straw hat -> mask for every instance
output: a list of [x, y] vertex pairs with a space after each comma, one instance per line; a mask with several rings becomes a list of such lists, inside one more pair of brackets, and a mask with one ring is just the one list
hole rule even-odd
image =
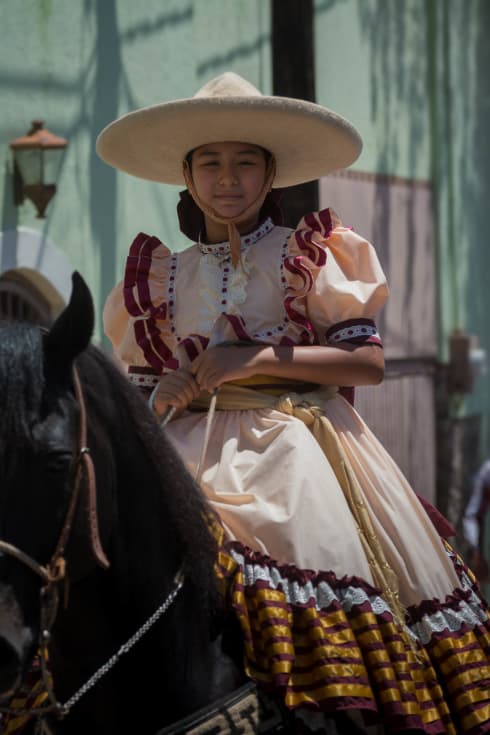
[[134, 111], [109, 124], [99, 135], [96, 146], [97, 153], [105, 162], [116, 168], [141, 178], [170, 184], [183, 185], [182, 161], [192, 149], [208, 143], [229, 141], [246, 142], [261, 146], [274, 154], [277, 166], [274, 187], [285, 187], [316, 179], [332, 171], [347, 167], [357, 159], [362, 147], [360, 136], [347, 120], [320, 105], [297, 99], [263, 95], [250, 83], [235, 73], [227, 72], [205, 84], [193, 97], [159, 104]]

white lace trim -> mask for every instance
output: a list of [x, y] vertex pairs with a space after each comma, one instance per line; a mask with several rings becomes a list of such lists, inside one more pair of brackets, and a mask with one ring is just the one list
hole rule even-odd
[[346, 340], [352, 339], [360, 336], [365, 337], [371, 337], [373, 336], [380, 340], [380, 336], [375, 326], [363, 324], [359, 324], [342, 328], [331, 333], [328, 337], [328, 344], [334, 344]]
[[137, 373], [133, 372], [128, 374], [128, 378], [130, 382], [140, 387], [153, 387], [159, 382], [160, 378], [159, 376], [142, 373]]
[[224, 310], [231, 314], [239, 313], [238, 312], [237, 306], [244, 303], [246, 299], [246, 288], [248, 280], [248, 267], [249, 265], [248, 250], [242, 253], [242, 259], [243, 267], [239, 267], [231, 271], [229, 282], [229, 288], [227, 294], [227, 304]]
[[457, 610], [448, 607], [435, 613], [424, 615], [421, 620], [411, 625], [411, 629], [419, 640], [426, 646], [434, 632], [439, 633], [447, 629], [451, 632], [456, 632], [461, 628], [463, 624], [467, 624], [471, 628], [475, 628], [488, 620], [488, 613], [481, 606], [481, 602], [473, 590], [471, 582], [467, 575], [463, 572], [461, 576], [461, 587], [464, 592], [470, 592], [470, 596], [468, 601], [460, 601]]
[[[368, 595], [363, 589], [351, 586], [334, 590], [325, 580], [315, 584], [310, 581], [303, 585], [284, 577], [276, 567], [267, 567], [246, 562], [244, 556], [234, 549], [230, 552], [243, 571], [245, 586], [254, 586], [258, 580], [267, 582], [272, 589], [281, 588], [289, 604], [305, 604], [313, 599], [317, 610], [326, 609], [336, 600], [345, 612], [350, 612], [353, 607], [368, 602], [373, 612], [378, 615], [391, 611], [389, 606], [383, 598], [377, 595]], [[465, 573], [462, 577], [462, 591], [472, 591], [469, 601], [461, 601], [457, 610], [447, 607], [432, 614], [424, 615], [421, 620], [407, 627], [407, 631], [423, 645], [427, 644], [434, 633], [440, 633], [447, 629], [451, 632], [457, 632], [465, 623], [472, 629], [488, 620], [488, 614], [481, 606], [479, 599], [473, 590], [469, 579]]]
[[218, 260], [212, 255], [204, 255], [200, 257], [199, 266], [199, 287], [200, 301], [198, 331], [199, 334], [209, 334], [212, 330], [215, 321], [219, 313], [219, 302], [216, 296], [221, 291], [223, 274]]
[[204, 334], [211, 333], [217, 319], [222, 314], [236, 315], [240, 313], [239, 306], [245, 302], [247, 294], [246, 289], [248, 277], [249, 248], [273, 230], [274, 226], [272, 219], [268, 217], [256, 230], [241, 237], [241, 264], [236, 268], [232, 267], [230, 257], [230, 246], [228, 241], [220, 243], [206, 244], [198, 242], [197, 246], [201, 254], [199, 266], [200, 271], [199, 276], [201, 302], [204, 307], [200, 309], [199, 333]]
[[282, 576], [278, 568], [274, 567], [265, 567], [258, 564], [252, 564], [245, 562], [244, 556], [235, 550], [230, 553], [243, 570], [245, 586], [254, 586], [258, 580], [265, 581], [274, 589], [281, 588], [289, 604], [305, 604], [314, 598], [316, 610], [320, 610], [329, 607], [335, 600], [340, 603], [343, 610], [349, 612], [354, 605], [361, 605], [368, 601], [377, 615], [391, 610], [384, 600], [378, 596], [369, 596], [364, 590], [352, 586], [334, 591], [328, 583], [324, 581], [314, 584], [309, 581], [303, 585], [286, 577]]
[[242, 267], [233, 269], [230, 264], [221, 266], [218, 260], [212, 255], [204, 255], [200, 258], [199, 269], [199, 289], [202, 305], [200, 309], [198, 330], [199, 334], [211, 334], [216, 322], [221, 314], [239, 314], [239, 305], [244, 303], [246, 298], [248, 250], [242, 254]]

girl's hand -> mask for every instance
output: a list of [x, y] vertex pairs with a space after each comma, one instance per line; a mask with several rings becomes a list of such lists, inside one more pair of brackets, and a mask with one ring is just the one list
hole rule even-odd
[[161, 378], [154, 396], [153, 406], [156, 414], [160, 416], [164, 414], [169, 406], [177, 408], [176, 415], [180, 414], [200, 392], [199, 386], [191, 373], [187, 370], [182, 369], [178, 369], [165, 375]]
[[197, 383], [201, 389], [211, 392], [223, 383], [248, 377], [256, 373], [255, 358], [261, 348], [256, 346], [246, 347], [236, 347], [231, 346], [218, 346], [207, 349], [196, 358], [191, 366], [191, 370]]

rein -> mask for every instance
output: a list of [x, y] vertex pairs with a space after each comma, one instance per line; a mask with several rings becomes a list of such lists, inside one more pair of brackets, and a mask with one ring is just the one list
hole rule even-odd
[[79, 445], [76, 463], [74, 489], [63, 527], [53, 556], [50, 564], [63, 557], [70, 534], [81, 491], [81, 479], [84, 471], [87, 478], [88, 519], [89, 523], [91, 547], [96, 561], [101, 568], [108, 569], [110, 565], [101, 544], [97, 516], [97, 498], [95, 472], [93, 463], [87, 443], [87, 418], [85, 402], [78, 372], [74, 366], [73, 373], [73, 380], [76, 400], [80, 411]]
[[97, 516], [97, 496], [94, 466], [87, 443], [87, 429], [86, 408], [78, 372], [74, 367], [73, 376], [75, 396], [80, 412], [80, 419], [78, 449], [74, 465], [74, 484], [70, 502], [54, 553], [47, 565], [43, 566], [27, 554], [10, 543], [0, 540], [0, 552], [10, 555], [39, 576], [45, 584], [41, 590], [41, 621], [45, 630], [50, 631], [54, 622], [58, 607], [58, 584], [63, 581], [67, 582], [66, 571], [65, 549], [70, 536], [74, 518], [81, 496], [82, 479], [84, 472], [87, 478], [86, 489], [91, 548], [97, 564], [105, 569], [109, 568], [110, 564], [103, 550], [100, 539]]
[[97, 491], [94, 467], [87, 441], [87, 413], [78, 371], [74, 366], [73, 371], [74, 391], [80, 414], [78, 449], [74, 464], [74, 481], [73, 490], [63, 526], [52, 557], [45, 567], [23, 551], [10, 543], [0, 540], [0, 552], [11, 556], [28, 568], [42, 580], [44, 584], [40, 590], [41, 606], [40, 618], [39, 651], [43, 683], [50, 703], [50, 705], [23, 709], [0, 706], [0, 712], [20, 716], [24, 715], [39, 716], [40, 722], [45, 714], [55, 713], [58, 718], [64, 718], [77, 701], [87, 692], [107, 673], [113, 668], [123, 654], [128, 653], [132, 648], [169, 608], [177, 596], [186, 579], [181, 568], [175, 575], [171, 592], [145, 623], [130, 637], [108, 661], [104, 664], [63, 704], [58, 701], [55, 695], [48, 670], [48, 648], [59, 605], [59, 596], [58, 587], [61, 582], [67, 583], [65, 552], [82, 492], [82, 476], [86, 476], [87, 509], [91, 550], [97, 564], [107, 570], [110, 565], [101, 543], [97, 515]]

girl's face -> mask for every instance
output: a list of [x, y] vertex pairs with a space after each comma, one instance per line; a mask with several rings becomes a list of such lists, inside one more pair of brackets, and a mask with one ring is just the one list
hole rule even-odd
[[[263, 189], [266, 171], [266, 163], [264, 150], [258, 146], [246, 143], [234, 142], [220, 142], [201, 146], [192, 152], [192, 177], [196, 191], [200, 198], [220, 215], [226, 217], [236, 217], [255, 201]], [[260, 208], [260, 203], [253, 217], [257, 221]]]

